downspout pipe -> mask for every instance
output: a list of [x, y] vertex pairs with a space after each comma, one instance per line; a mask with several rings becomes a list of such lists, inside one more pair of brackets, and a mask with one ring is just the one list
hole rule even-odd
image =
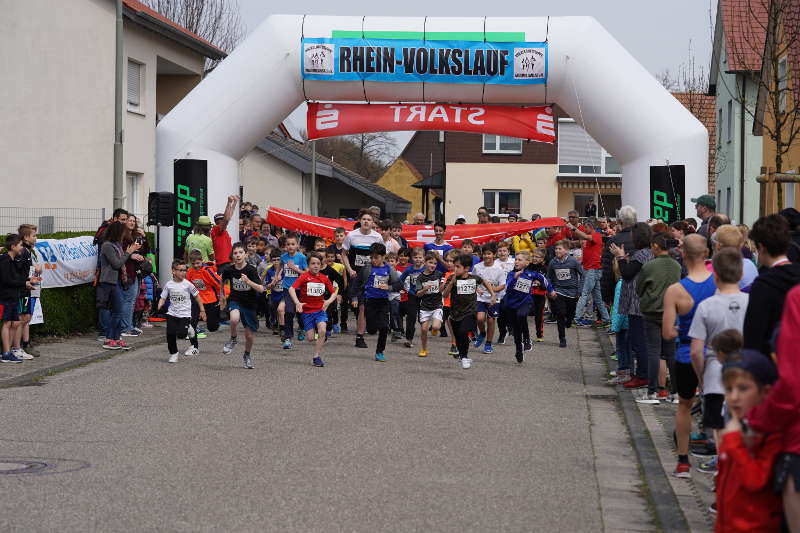
[[739, 211], [739, 224], [745, 224], [744, 215], [745, 183], [745, 157], [746, 153], [745, 144], [746, 138], [745, 129], [746, 121], [745, 117], [746, 109], [746, 104], [745, 100], [747, 96], [747, 80], [744, 76], [743, 92], [742, 97], [740, 100], [740, 126], [741, 130], [740, 137], [740, 180]]
[[115, 66], [115, 123], [113, 157], [113, 205], [114, 209], [123, 207], [124, 200], [123, 191], [123, 127], [122, 123], [123, 75], [123, 0], [116, 0], [116, 17]]

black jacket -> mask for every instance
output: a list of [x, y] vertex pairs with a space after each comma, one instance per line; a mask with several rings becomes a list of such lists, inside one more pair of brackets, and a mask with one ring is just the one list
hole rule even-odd
[[0, 256], [0, 301], [5, 302], [13, 301], [15, 306], [20, 295], [21, 291], [25, 289], [28, 278], [28, 270], [22, 271], [17, 262], [6, 253]]
[[744, 342], [744, 348], [756, 349], [768, 355], [772, 350], [771, 340], [775, 330], [781, 319], [786, 294], [789, 290], [800, 282], [800, 263], [788, 263], [765, 270], [756, 279], [751, 286], [748, 306], [745, 317], [743, 330]]
[[623, 228], [620, 232], [613, 236], [606, 239], [601, 257], [602, 276], [601, 281], [601, 290], [604, 303], [613, 304], [615, 283], [612, 265], [613, 265], [613, 256], [610, 251], [610, 244], [613, 243], [618, 246], [623, 245], [627, 254], [631, 255], [634, 251], [631, 228]]

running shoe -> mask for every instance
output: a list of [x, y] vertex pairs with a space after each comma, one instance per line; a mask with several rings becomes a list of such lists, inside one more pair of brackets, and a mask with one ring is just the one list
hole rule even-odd
[[407, 339], [404, 343], [404, 346], [407, 348], [411, 348], [413, 345], [412, 341], [408, 340]]
[[484, 346], [483, 353], [486, 354], [492, 354], [494, 350], [492, 345], [490, 342], [486, 342]]
[[567, 347], [567, 343], [566, 339], [560, 339], [559, 342], [559, 346], [560, 348], [564, 348]]
[[612, 385], [617, 385], [626, 383], [631, 380], [630, 375], [626, 374], [620, 374], [613, 377], [607, 381], [607, 384]]
[[540, 336], [541, 337], [537, 337], [536, 342], [538, 343], [542, 343], [544, 342], [544, 338]]
[[368, 347], [363, 337], [359, 336], [356, 338], [355, 347], [358, 348], [368, 348]]
[[505, 345], [506, 337], [506, 335], [501, 333], [496, 343], [497, 344], [501, 345]]
[[184, 356], [186, 356], [199, 355], [200, 351], [199, 348], [197, 348], [193, 346], [191, 346], [184, 352]]
[[451, 345], [448, 354], [452, 356], [457, 359], [459, 358], [459, 353], [458, 349], [455, 345]]
[[597, 320], [593, 322], [592, 327], [595, 328], [602, 329], [600, 328], [605, 328], [610, 326], [610, 321], [606, 320], [607, 321], [601, 320]]
[[0, 357], [0, 362], [5, 363], [22, 363], [23, 361], [17, 357], [11, 352], [5, 352], [7, 353], [3, 353]]
[[523, 361], [523, 352], [521, 351], [517, 351], [515, 354], [515, 358], [517, 362], [521, 364]]
[[253, 361], [251, 356], [248, 354], [249, 355], [244, 355], [243, 358], [244, 368], [249, 369], [254, 369]]
[[531, 351], [533, 350], [532, 343], [530, 339], [524, 341], [524, 351]]
[[305, 333], [302, 331], [298, 331], [297, 336], [297, 340], [300, 341], [304, 341], [305, 339]]
[[432, 328], [431, 331], [431, 336], [434, 337], [440, 336], [440, 330], [438, 329]]
[[177, 363], [178, 361], [178, 352], [175, 352], [173, 355], [172, 353], [168, 359], [168, 363]]
[[203, 332], [198, 332], [196, 336], [197, 336], [198, 339], [204, 339], [208, 337], [207, 333]]
[[320, 357], [314, 357], [312, 362], [313, 366], [318, 367], [323, 367], [326, 365]]
[[691, 469], [689, 463], [684, 463], [678, 462], [673, 474], [674, 477], [684, 479], [691, 479]]
[[472, 360], [469, 358], [463, 358], [462, 357], [461, 362], [462, 369], [467, 369], [471, 368]]
[[341, 329], [340, 325], [336, 324], [334, 324], [332, 328], [332, 333], [335, 334], [339, 334], [341, 333]]
[[474, 347], [480, 347], [483, 343], [485, 340], [486, 336], [482, 334], [479, 334], [475, 339], [474, 344], [473, 342]]
[[717, 512], [716, 501], [709, 506], [708, 511], [712, 514], [716, 516]]
[[391, 337], [390, 338], [392, 342], [395, 342], [403, 337], [403, 334], [400, 332], [396, 331], [392, 331], [391, 333]]
[[616, 353], [617, 352], [613, 352], [609, 357], [610, 360], [614, 361], [618, 361], [618, 357]]
[[543, 321], [546, 323], [550, 324], [557, 323], [557, 319], [554, 315], [550, 315]]
[[384, 354], [379, 352], [375, 354], [375, 361], [381, 362], [385, 362], [385, 358]]
[[131, 330], [133, 331], [140, 335], [143, 333], [143, 330], [137, 327], [135, 327]]
[[649, 380], [637, 377], [633, 377], [633, 378], [623, 385], [625, 389], [637, 389], [647, 387], [649, 383]]
[[661, 404], [657, 393], [646, 393], [640, 397], [635, 399], [636, 403], [652, 405], [656, 405]]
[[273, 328], [272, 333], [275, 336], [277, 336], [281, 334], [279, 329], [277, 328]]
[[669, 395], [668, 391], [664, 389], [662, 389], [658, 391], [658, 396], [659, 400], [665, 401], [668, 399]]
[[122, 340], [118, 340], [117, 343], [117, 345], [120, 349], [125, 350], [130, 350], [131, 348], [131, 346], [126, 343]]
[[123, 337], [138, 337], [139, 335], [140, 334], [132, 330], [130, 331], [128, 331], [121, 333], [122, 338]]
[[288, 350], [292, 348], [293, 344], [291, 339], [285, 339], [282, 345], [282, 347], [284, 350]]
[[106, 340], [102, 346], [103, 349], [113, 350], [117, 350], [121, 348], [118, 344], [116, 340]]
[[[224, 343], [222, 350], [223, 354], [227, 355], [231, 353], [237, 342], [235, 339], [232, 339]], [[285, 348], [285, 344], [284, 342], [284, 346]]]
[[590, 320], [582, 319], [578, 319], [580, 320], [575, 320], [574, 324], [579, 327], [589, 327], [593, 326], [593, 322]]
[[418, 356], [421, 357], [427, 357], [428, 355], [428, 351], [424, 349], [420, 349], [418, 353]]
[[690, 449], [691, 455], [698, 458], [709, 459], [712, 457], [717, 455], [717, 448], [713, 442], [708, 441], [704, 444], [692, 445], [690, 443]]
[[18, 358], [19, 358], [23, 360], [30, 360], [34, 359], [33, 355], [29, 354], [26, 352], [21, 348], [14, 348], [16, 349], [12, 349], [12, 353]]
[[700, 472], [710, 474], [714, 474], [717, 470], [717, 456], [713, 456], [712, 458], [707, 461], [699, 463], [695, 468]]

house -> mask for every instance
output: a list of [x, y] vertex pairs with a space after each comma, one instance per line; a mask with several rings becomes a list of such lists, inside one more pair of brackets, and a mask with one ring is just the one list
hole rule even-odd
[[761, 70], [761, 57], [765, 40], [764, 29], [767, 17], [766, 5], [769, 0], [719, 0], [714, 35], [712, 59], [709, 77], [709, 94], [715, 96], [716, 128], [716, 180], [714, 189], [709, 191], [716, 195], [717, 211], [729, 215], [732, 220], [750, 224], [759, 216], [760, 187], [756, 180], [761, 170], [763, 153], [762, 138], [753, 134], [753, 121], [759, 89], [757, 79]]
[[[37, 222], [39, 214], [53, 217], [39, 231], [79, 230], [94, 229], [109, 212], [113, 201], [113, 159], [115, 100], [115, 2], [111, 0], [56, 2], [33, 0], [22, 2], [6, 2], [0, 24], [0, 45], [4, 51], [0, 139], [0, 186], [6, 193], [4, 205], [18, 207], [19, 216], [5, 217], [1, 231], [8, 231], [21, 222]], [[226, 53], [135, 0], [124, 0], [123, 21], [124, 62], [123, 119], [123, 155], [125, 207], [141, 216], [146, 212], [147, 193], [155, 188], [155, 130], [158, 117], [165, 114], [202, 79], [205, 59], [223, 59]]]
[[[320, 154], [314, 154], [310, 146], [292, 139], [282, 127], [264, 139], [240, 161], [240, 185], [243, 199], [264, 207], [270, 205], [299, 212], [331, 218], [357, 217], [359, 208], [376, 205], [382, 209], [382, 216], [400, 221], [406, 220], [412, 203]], [[314, 186], [311, 173], [314, 155], [316, 159], [316, 187]]]
[[[800, 30], [800, 0], [785, 0], [774, 25], [769, 23], [762, 63], [762, 88], [758, 96], [754, 133], [763, 138], [763, 173], [767, 179], [759, 178], [762, 198], [761, 206], [762, 214], [773, 213], [787, 207], [800, 208], [800, 114], [800, 41], [798, 37]], [[779, 112], [783, 124], [781, 131], [784, 144], [781, 148], [781, 174], [774, 174], [777, 169], [776, 155], [779, 150], [777, 143], [776, 117]], [[777, 187], [783, 188], [781, 202], [777, 196]], [[777, 73], [772, 70], [773, 59], [777, 59]]]
[[716, 97], [698, 92], [672, 92], [673, 96], [681, 102], [708, 130], [709, 147], [708, 170], [708, 190], [710, 194], [714, 194], [716, 183], [716, 148], [717, 144], [716, 137]]
[[425, 195], [417, 185], [420, 182], [424, 179], [421, 173], [417, 168], [402, 157], [398, 157], [386, 170], [375, 183], [387, 190], [409, 201], [411, 205], [408, 217], [412, 218], [414, 214], [421, 212], [427, 215], [433, 211], [433, 203], [432, 198], [425, 199]]

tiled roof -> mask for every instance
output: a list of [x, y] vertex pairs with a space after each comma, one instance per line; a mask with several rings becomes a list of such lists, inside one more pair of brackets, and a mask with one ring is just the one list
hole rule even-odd
[[700, 93], [672, 93], [674, 97], [684, 105], [708, 130], [709, 154], [708, 182], [709, 192], [713, 194], [715, 190], [716, 173], [715, 168], [716, 146], [716, 97], [712, 95], [708, 95]]
[[764, 47], [768, 17], [768, 7], [770, 0], [720, 0], [719, 7], [721, 11], [726, 43], [727, 70], [732, 72], [753, 71], [760, 71]]
[[123, 5], [137, 15], [147, 17], [145, 18], [153, 19], [170, 28], [171, 30], [180, 34], [185, 38], [202, 45], [202, 47], [211, 49], [212, 53], [211, 56], [218, 56], [211, 59], [217, 59], [227, 56], [226, 52], [215, 45], [192, 32], [137, 0], [123, 0]]
[[788, 67], [791, 78], [790, 84], [793, 90], [795, 106], [800, 100], [800, 38], [796, 37], [800, 34], [800, 0], [784, 0], [784, 34], [794, 36], [793, 40], [789, 43], [788, 60]]

